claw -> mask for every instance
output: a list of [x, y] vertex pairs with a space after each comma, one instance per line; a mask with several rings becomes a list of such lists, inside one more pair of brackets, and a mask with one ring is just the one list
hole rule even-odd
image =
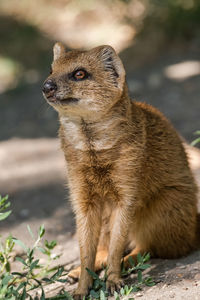
[[112, 294], [114, 294], [115, 290], [117, 292], [119, 292], [121, 288], [123, 285], [123, 281], [120, 279], [114, 279], [110, 280], [108, 279], [106, 283], [107, 290]]
[[73, 297], [74, 300], [82, 300], [84, 296], [85, 295], [79, 294], [74, 294]]
[[75, 290], [75, 291], [73, 295], [73, 299], [76, 300], [81, 300], [85, 297], [83, 296], [87, 296], [88, 292], [88, 289], [84, 290], [80, 290], [79, 289]]

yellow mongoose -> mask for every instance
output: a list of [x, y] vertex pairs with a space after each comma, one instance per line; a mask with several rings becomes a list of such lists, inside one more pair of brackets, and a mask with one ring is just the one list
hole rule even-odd
[[[78, 288], [75, 292], [75, 298], [80, 299], [87, 294], [88, 290], [92, 283], [92, 278], [85, 269], [97, 270], [107, 263], [108, 269], [108, 276], [107, 287], [112, 291], [121, 285], [120, 272], [120, 264], [125, 250], [129, 249], [130, 254], [134, 258], [138, 252], [150, 252], [152, 256], [164, 258], [173, 258], [185, 255], [197, 247], [197, 190], [193, 177], [189, 168], [186, 155], [180, 138], [168, 120], [156, 109], [147, 104], [134, 102], [129, 98], [124, 69], [122, 62], [111, 46], [100, 46], [88, 51], [72, 51], [66, 52], [64, 46], [60, 43], [56, 43], [54, 47], [54, 60], [52, 66], [52, 72], [44, 83], [43, 92], [48, 103], [58, 111], [60, 122], [60, 137], [67, 165], [68, 182], [72, 204], [75, 212], [80, 250], [81, 267], [71, 272], [70, 277], [80, 277]], [[125, 256], [125, 263], [129, 260]]]

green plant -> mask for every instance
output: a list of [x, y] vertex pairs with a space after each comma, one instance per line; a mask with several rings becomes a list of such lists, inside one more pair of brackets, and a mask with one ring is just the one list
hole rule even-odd
[[191, 146], [195, 146], [196, 144], [200, 143], [200, 134], [200, 130], [197, 131], [193, 134], [198, 135], [199, 135], [199, 137], [194, 140], [191, 144]]
[[[53, 251], [56, 245], [56, 241], [49, 242], [43, 239], [45, 232], [44, 225], [40, 226], [36, 238], [34, 235], [30, 227], [27, 226], [29, 233], [33, 240], [33, 247], [28, 247], [20, 240], [10, 235], [4, 241], [0, 240], [0, 300], [23, 300], [27, 299], [32, 300], [60, 300], [64, 299], [73, 300], [73, 297], [67, 292], [62, 290], [55, 296], [49, 298], [45, 296], [44, 286], [57, 282], [65, 283], [67, 280], [61, 276], [66, 275], [63, 267], [59, 267], [51, 268], [52, 261], [59, 257], [53, 253]], [[133, 272], [137, 272], [137, 283], [130, 286], [126, 285], [119, 290], [121, 291], [115, 291], [114, 296], [116, 300], [123, 298], [124, 296], [128, 296], [132, 293], [142, 289], [143, 284], [144, 285], [152, 286], [154, 283], [151, 277], [143, 278], [142, 272], [151, 266], [146, 262], [151, 258], [149, 254], [142, 255], [138, 253], [137, 260], [137, 265], [131, 257], [129, 260], [131, 267], [126, 271], [122, 263], [122, 276], [126, 276]], [[104, 269], [104, 273], [103, 277], [99, 277], [99, 275], [87, 268], [88, 273], [93, 277], [93, 284], [88, 297], [84, 297], [85, 300], [97, 299], [104, 300], [108, 299], [109, 294], [106, 289], [107, 269]], [[11, 272], [10, 260], [11, 258], [11, 252], [16, 244], [22, 248], [24, 252], [23, 256], [14, 258], [22, 265], [20, 272]], [[11, 211], [4, 211], [11, 205], [8, 201], [8, 196], [4, 197], [0, 197], [0, 201], [1, 221], [8, 217]], [[46, 263], [42, 266], [37, 256], [37, 251], [42, 252], [47, 258]], [[32, 292], [34, 289], [41, 290], [40, 296], [35, 296], [33, 299]]]
[[[126, 285], [125, 286], [121, 288], [119, 292], [115, 291], [114, 294], [115, 300], [119, 300], [121, 297], [128, 296], [132, 293], [141, 290], [143, 285], [151, 286], [155, 285], [152, 278], [149, 276], [145, 278], [143, 278], [143, 276], [142, 272], [150, 267], [150, 264], [147, 264], [147, 262], [150, 258], [150, 254], [144, 254], [143, 256], [139, 253], [137, 256], [137, 265], [132, 258], [132, 257], [129, 258], [129, 262], [131, 266], [131, 267], [126, 270], [123, 265], [123, 262], [122, 265], [122, 275], [123, 277], [129, 275], [134, 272], [138, 273], [137, 274], [137, 283], [134, 283], [136, 284], [130, 286]], [[101, 278], [94, 272], [88, 269], [87, 268], [88, 273], [92, 276], [93, 280], [93, 285], [89, 293], [89, 297], [84, 299], [96, 299], [105, 300], [108, 298], [109, 294], [106, 288], [107, 273], [107, 269], [106, 268], [104, 274], [103, 278]], [[128, 299], [132, 299], [134, 298], [130, 298]]]
[[[10, 210], [6, 212], [5, 211], [9, 206], [10, 208], [10, 202], [7, 202], [8, 198], [8, 195], [7, 195], [3, 197], [0, 194], [0, 221], [4, 220], [5, 219], [11, 214], [11, 210]], [[5, 212], [2, 212], [3, 211]]]
[[[34, 242], [31, 248], [28, 247], [20, 240], [11, 236], [7, 237], [4, 242], [0, 240], [0, 300], [23, 300], [28, 298], [33, 299], [30, 294], [30, 291], [39, 288], [41, 289], [41, 295], [40, 300], [45, 300], [44, 285], [57, 281], [64, 282], [67, 280], [59, 278], [63, 275], [64, 268], [62, 267], [51, 268], [51, 262], [59, 257], [52, 252], [56, 245], [56, 241], [47, 242], [47, 240], [43, 241], [43, 237], [45, 233], [45, 229], [43, 225], [41, 225], [38, 231], [37, 237], [36, 238], [28, 225], [28, 230]], [[23, 257], [16, 257], [16, 260], [22, 264], [21, 272], [11, 272], [10, 262], [12, 250], [17, 243], [24, 251]], [[8, 201], [8, 196], [0, 198], [0, 211], [5, 211], [10, 205]], [[39, 264], [39, 259], [35, 257], [38, 250], [47, 256], [47, 262], [43, 265]], [[11, 211], [1, 212], [1, 221], [8, 217]], [[66, 295], [62, 293], [64, 295], [66, 300]]]
[[[0, 275], [1, 277], [4, 273], [5, 272], [9, 272], [10, 270], [10, 264], [9, 262], [10, 258], [10, 254], [14, 246], [14, 243], [12, 239], [12, 236], [8, 236], [5, 241], [2, 241], [0, 238]], [[0, 194], [0, 221], [1, 221], [5, 219], [10, 215], [11, 211], [12, 210], [6, 211], [5, 211], [9, 206], [10, 208], [10, 202], [8, 202], [8, 195], [7, 195], [4, 197], [3, 198]]]

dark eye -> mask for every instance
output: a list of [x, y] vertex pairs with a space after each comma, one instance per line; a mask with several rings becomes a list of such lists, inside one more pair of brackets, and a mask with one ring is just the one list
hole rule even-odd
[[76, 71], [73, 75], [74, 79], [77, 80], [82, 80], [86, 78], [87, 74], [84, 70], [80, 70]]

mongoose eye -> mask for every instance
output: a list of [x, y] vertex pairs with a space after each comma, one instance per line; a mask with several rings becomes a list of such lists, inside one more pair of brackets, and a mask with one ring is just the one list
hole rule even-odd
[[85, 69], [81, 68], [79, 69], [77, 69], [72, 72], [73, 73], [68, 74], [68, 78], [71, 80], [76, 81], [86, 80], [85, 79], [91, 78], [91, 76]]
[[83, 70], [79, 70], [75, 72], [74, 77], [76, 80], [81, 80], [85, 78], [86, 76], [86, 72]]

